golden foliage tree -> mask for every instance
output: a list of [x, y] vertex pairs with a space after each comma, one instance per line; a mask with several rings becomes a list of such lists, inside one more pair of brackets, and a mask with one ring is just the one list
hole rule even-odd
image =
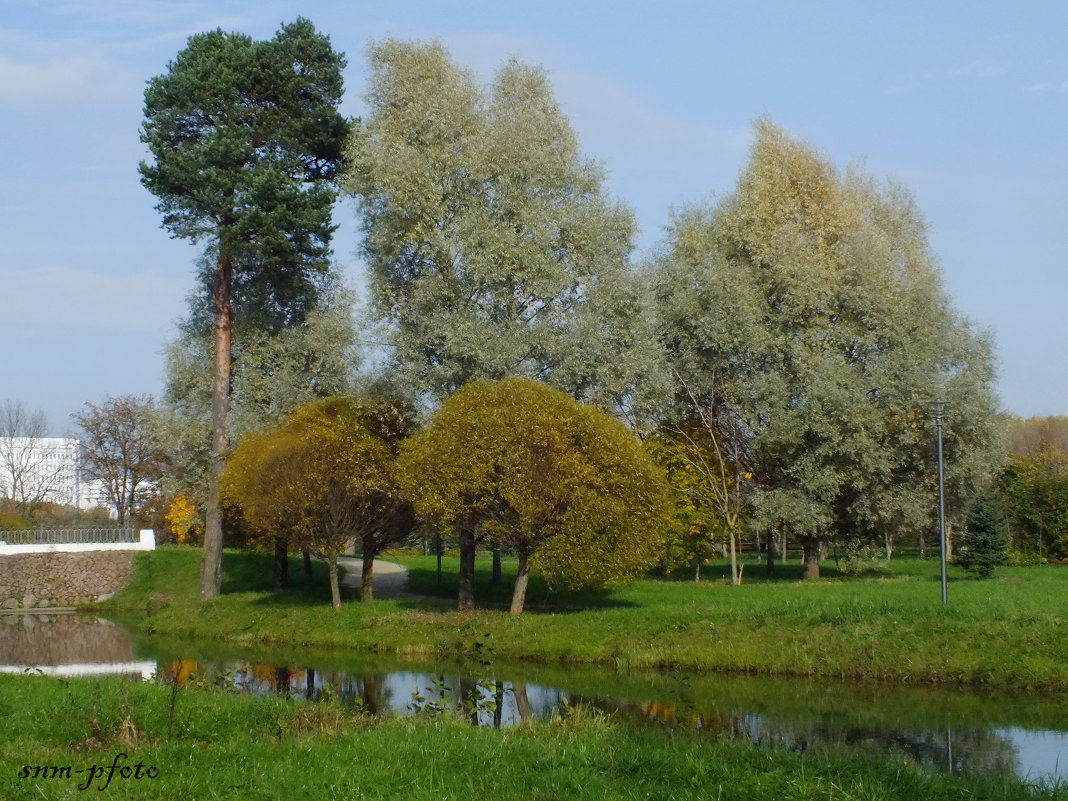
[[361, 541], [363, 552], [362, 600], [371, 600], [374, 558], [387, 545], [404, 537], [411, 529], [413, 519], [412, 506], [401, 497], [393, 474], [396, 442], [409, 429], [406, 417], [388, 402], [377, 402], [367, 397], [341, 396], [301, 405], [278, 425], [248, 435], [238, 443], [224, 473], [222, 487], [225, 501], [239, 509], [247, 523], [262, 532], [284, 532], [292, 542], [317, 554], [327, 562], [334, 610], [341, 608], [337, 574], [337, 558], [353, 539]]
[[[518, 553], [519, 567], [511, 607], [513, 615], [522, 612], [532, 560], [550, 581], [561, 581], [570, 586], [599, 586], [636, 577], [653, 565], [660, 556], [669, 512], [669, 493], [663, 474], [631, 432], [617, 420], [531, 379], [515, 378], [497, 382], [475, 381], [448, 398], [429, 427], [403, 444], [398, 462], [400, 483], [420, 514], [452, 534], [479, 527], [489, 540]], [[461, 595], [461, 609], [474, 601]]]

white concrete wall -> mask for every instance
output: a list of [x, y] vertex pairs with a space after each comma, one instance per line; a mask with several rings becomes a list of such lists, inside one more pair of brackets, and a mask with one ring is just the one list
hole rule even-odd
[[140, 533], [139, 543], [82, 543], [60, 544], [7, 544], [0, 541], [0, 556], [5, 555], [40, 553], [70, 553], [108, 551], [150, 551], [155, 549], [156, 545], [154, 530], [144, 528]]

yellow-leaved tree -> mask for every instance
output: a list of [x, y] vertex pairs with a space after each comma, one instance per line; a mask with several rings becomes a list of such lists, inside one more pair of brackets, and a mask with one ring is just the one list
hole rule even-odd
[[221, 486], [225, 502], [240, 509], [246, 522], [264, 534], [283, 533], [295, 545], [311, 550], [327, 562], [333, 608], [340, 609], [340, 595], [337, 578], [337, 558], [351, 542], [357, 541], [362, 545], [363, 563], [361, 600], [371, 600], [374, 558], [383, 548], [404, 538], [413, 526], [412, 506], [401, 496], [395, 477], [395, 454], [398, 441], [411, 430], [410, 417], [391, 402], [369, 396], [349, 395], [325, 399], [300, 406], [279, 424], [247, 435], [239, 442], [228, 463]]
[[[520, 562], [510, 610], [515, 615], [522, 611], [532, 561], [550, 581], [560, 581], [570, 586], [599, 586], [635, 578], [656, 563], [661, 554], [669, 516], [669, 491], [663, 474], [635, 436], [617, 420], [539, 382], [530, 379], [514, 378], [501, 381], [476, 381], [462, 388], [443, 403], [431, 425], [402, 444], [398, 462], [400, 483], [419, 514], [453, 535], [479, 528], [490, 542], [515, 551]], [[460, 608], [473, 604], [473, 589], [461, 583]]]

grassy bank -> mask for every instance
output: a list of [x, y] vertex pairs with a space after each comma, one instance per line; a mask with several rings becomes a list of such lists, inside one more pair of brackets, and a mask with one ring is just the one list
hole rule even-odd
[[[1000, 568], [992, 581], [953, 580], [948, 609], [940, 605], [936, 562], [898, 561], [890, 574], [854, 579], [831, 578], [803, 584], [782, 565], [774, 579], [763, 578], [761, 567], [750, 566], [744, 586], [732, 588], [717, 580], [645, 579], [631, 586], [598, 593], [553, 594], [536, 582], [531, 589], [532, 610], [514, 618], [493, 607], [458, 613], [445, 598], [381, 600], [365, 605], [351, 599], [338, 614], [329, 609], [324, 579], [280, 593], [269, 589], [270, 563], [265, 555], [228, 552], [224, 559], [224, 595], [204, 604], [196, 596], [199, 551], [184, 549], [163, 549], [139, 557], [135, 580], [125, 592], [100, 608], [146, 632], [176, 637], [216, 638], [239, 644], [298, 644], [432, 658], [463, 657], [485, 642], [501, 660], [596, 663], [620, 667], [657, 667], [869, 679], [899, 682], [979, 685], [1015, 689], [1068, 691], [1068, 568]], [[437, 587], [433, 557], [405, 557], [414, 591], [452, 593], [457, 562], [446, 559], [443, 586]], [[480, 597], [493, 602], [507, 595], [507, 587], [489, 587], [489, 563], [480, 563]]]
[[[761, 751], [747, 744], [632, 730], [581, 710], [565, 719], [500, 730], [474, 728], [452, 717], [377, 720], [329, 703], [309, 704], [278, 698], [257, 698], [183, 687], [173, 696], [169, 687], [110, 680], [58, 680], [49, 678], [0, 676], [0, 715], [6, 735], [0, 743], [0, 798], [15, 800], [74, 798], [86, 791], [118, 799], [407, 799], [433, 801], [479, 797], [498, 799], [730, 799], [734, 801], [834, 799], [838, 801], [913, 798], [1023, 801], [1068, 798], [1063, 790], [1030, 786], [1012, 780], [964, 777], [925, 772], [903, 757], [882, 759], [859, 753]], [[116, 772], [102, 792], [108, 769], [120, 753], [119, 767], [141, 766], [142, 779]], [[32, 778], [38, 765], [60, 770], [53, 778]]]

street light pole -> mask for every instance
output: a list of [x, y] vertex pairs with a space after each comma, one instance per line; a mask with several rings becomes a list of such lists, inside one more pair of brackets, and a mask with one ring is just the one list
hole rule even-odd
[[941, 580], [941, 596], [943, 605], [948, 605], [947, 586], [947, 545], [944, 502], [943, 434], [943, 415], [945, 404], [942, 399], [938, 398], [932, 403], [937, 432], [937, 467], [938, 489], [940, 546]]

